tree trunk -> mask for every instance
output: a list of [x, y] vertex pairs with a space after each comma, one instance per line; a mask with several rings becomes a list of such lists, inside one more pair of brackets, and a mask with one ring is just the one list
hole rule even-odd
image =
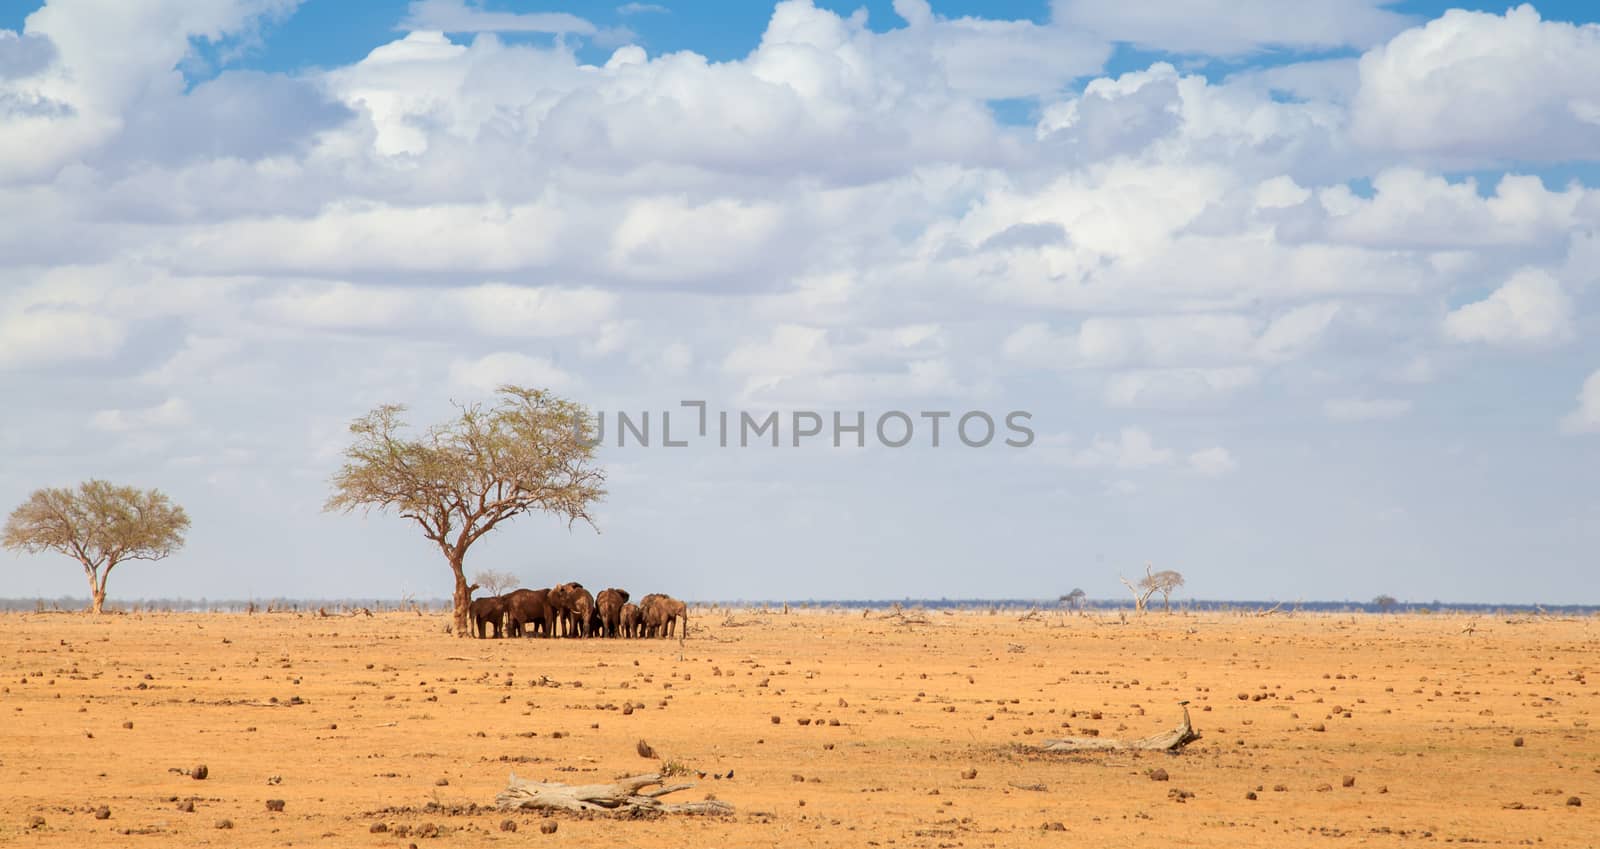
[[1175, 729], [1135, 740], [1123, 740], [1093, 737], [1078, 737], [1059, 739], [1045, 739], [1040, 747], [1042, 751], [1055, 752], [1122, 751], [1132, 750], [1176, 752], [1195, 740], [1199, 739], [1201, 735], [1193, 729], [1186, 703], [1182, 706], [1182, 723]]
[[[642, 775], [621, 779], [612, 784], [572, 786], [553, 782], [534, 782], [519, 778], [513, 772], [507, 787], [496, 798], [497, 805], [503, 810], [524, 809], [581, 813], [611, 813], [620, 815], [677, 814], [701, 814], [722, 815], [734, 813], [729, 803], [715, 800], [681, 803], [663, 803], [660, 797], [693, 787], [693, 784], [663, 785], [664, 776], [657, 774]], [[654, 785], [662, 785], [650, 790], [643, 789]]]
[[103, 588], [96, 587], [92, 589], [92, 602], [91, 613], [97, 615], [102, 614], [106, 594]]
[[449, 558], [455, 581], [453, 604], [454, 633], [460, 637], [468, 637], [472, 635], [470, 616], [471, 590], [464, 575], [463, 556], [456, 555]]

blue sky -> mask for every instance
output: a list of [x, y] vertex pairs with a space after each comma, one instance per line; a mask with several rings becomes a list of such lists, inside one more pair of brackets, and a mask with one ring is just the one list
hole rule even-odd
[[[189, 547], [171, 561], [119, 571], [112, 596], [443, 595], [449, 587], [439, 556], [398, 519], [321, 513], [348, 421], [381, 402], [405, 402], [425, 422], [507, 380], [547, 386], [601, 410], [662, 411], [694, 398], [728, 411], [1031, 411], [1038, 439], [1026, 449], [717, 449], [602, 448], [613, 479], [598, 535], [531, 516], [480, 542], [468, 566], [516, 571], [532, 586], [573, 579], [700, 598], [1051, 597], [1077, 586], [1107, 598], [1147, 561], [1185, 572], [1196, 597], [1584, 602], [1600, 537], [1600, 119], [1600, 8], [1576, 1], [1523, 7], [1339, 0], [1227, 3], [1202, 16], [1184, 2], [871, 2], [862, 27], [851, 3], [663, 3], [665, 11], [523, 1], [56, 0], [0, 7], [0, 392], [30, 403], [0, 410], [0, 508], [37, 488], [97, 476], [168, 490], [196, 516]], [[70, 562], [0, 553], [0, 596], [82, 593]], [[459, 23], [440, 34], [412, 18]]]

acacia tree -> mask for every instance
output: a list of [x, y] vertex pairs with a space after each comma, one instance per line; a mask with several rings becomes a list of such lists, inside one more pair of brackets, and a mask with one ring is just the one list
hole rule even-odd
[[407, 437], [402, 405], [383, 405], [351, 424], [354, 441], [344, 452], [345, 463], [332, 479], [333, 493], [324, 507], [330, 512], [379, 509], [416, 522], [443, 554], [454, 576], [454, 633], [469, 635], [470, 588], [463, 571], [469, 546], [505, 521], [528, 512], [549, 512], [566, 519], [569, 528], [580, 520], [595, 528], [589, 509], [604, 498], [605, 473], [595, 463], [591, 418], [586, 407], [541, 390], [505, 385], [498, 390], [499, 400], [492, 406], [457, 404], [454, 418]]
[[1147, 583], [1154, 591], [1163, 594], [1164, 612], [1170, 613], [1170, 597], [1173, 592], [1184, 585], [1184, 577], [1178, 571], [1166, 570], [1150, 574], [1147, 566], [1147, 575], [1140, 583]]
[[473, 574], [472, 583], [481, 588], [490, 595], [497, 596], [516, 585], [519, 581], [517, 576], [506, 572], [493, 570], [485, 570]]
[[1075, 611], [1081, 611], [1086, 599], [1086, 592], [1080, 588], [1074, 588], [1070, 593], [1060, 596], [1059, 601]]
[[1136, 612], [1141, 614], [1145, 612], [1149, 599], [1157, 590], [1153, 581], [1152, 564], [1146, 562], [1146, 576], [1137, 582], [1131, 582], [1119, 575], [1119, 581], [1129, 588], [1135, 604]]
[[1390, 612], [1398, 606], [1399, 602], [1392, 596], [1385, 594], [1374, 598], [1372, 604], [1378, 608], [1380, 612], [1385, 613]]
[[119, 563], [130, 560], [159, 561], [182, 547], [190, 522], [184, 510], [158, 490], [140, 490], [99, 480], [88, 480], [75, 489], [51, 488], [37, 490], [7, 518], [2, 541], [5, 548], [34, 553], [52, 551], [78, 559], [89, 581], [92, 613], [103, 613], [108, 576]]

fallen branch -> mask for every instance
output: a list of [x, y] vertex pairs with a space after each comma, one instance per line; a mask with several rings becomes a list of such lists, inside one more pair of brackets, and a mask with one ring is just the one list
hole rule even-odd
[[1279, 611], [1282, 607], [1284, 603], [1280, 602], [1271, 608], [1266, 610], [1256, 612], [1254, 615], [1258, 617], [1263, 617], [1271, 615]]
[[633, 815], [652, 814], [722, 815], [734, 812], [731, 804], [716, 800], [681, 803], [667, 803], [660, 801], [660, 797], [693, 787], [693, 783], [660, 786], [651, 790], [643, 790], [653, 785], [663, 785], [663, 776], [657, 773], [629, 777], [610, 784], [582, 785], [575, 786], [552, 782], [535, 782], [519, 778], [512, 773], [507, 787], [496, 796], [496, 803], [502, 809], [525, 809], [559, 811], [575, 813], [602, 812]]
[[1186, 702], [1182, 705], [1183, 721], [1179, 728], [1134, 740], [1124, 740], [1094, 737], [1080, 737], [1046, 740], [1041, 747], [1041, 751], [1054, 752], [1109, 751], [1162, 751], [1177, 752], [1189, 743], [1200, 738], [1200, 734], [1193, 730]]

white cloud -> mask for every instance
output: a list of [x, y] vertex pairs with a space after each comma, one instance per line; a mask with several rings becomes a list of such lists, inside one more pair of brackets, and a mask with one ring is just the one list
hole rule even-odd
[[1410, 29], [1361, 57], [1360, 87], [1351, 110], [1355, 139], [1371, 147], [1473, 160], [1537, 160], [1594, 159], [1600, 156], [1600, 91], [1593, 83], [1600, 75], [1600, 25], [1543, 21], [1531, 4], [1509, 9], [1503, 16], [1454, 9], [1421, 27]]
[[1556, 345], [1570, 340], [1574, 336], [1573, 303], [1550, 273], [1537, 269], [1526, 269], [1516, 273], [1503, 285], [1484, 300], [1464, 305], [1449, 313], [1444, 320], [1444, 331], [1449, 338], [1461, 342], [1479, 342], [1503, 346], [1539, 347]]
[[38, 367], [108, 358], [118, 351], [126, 340], [127, 329], [124, 323], [115, 319], [84, 311], [37, 308], [7, 312], [0, 308], [0, 370]]
[[669, 8], [663, 5], [638, 2], [628, 2], [617, 7], [617, 12], [622, 15], [649, 14], [662, 14], [670, 12]]
[[292, 12], [301, 0], [220, 0], [198, 3], [187, 0], [149, 0], [137, 3], [109, 0], [51, 0], [26, 18], [24, 36], [46, 40], [53, 50], [52, 63], [20, 79], [0, 78], [0, 182], [43, 176], [116, 137], [136, 100], [172, 96], [182, 92], [185, 85], [177, 67], [190, 53], [195, 39], [220, 43], [230, 38], [248, 37], [261, 20]]
[[1198, 474], [1208, 477], [1219, 477], [1229, 474], [1237, 469], [1238, 463], [1231, 453], [1224, 448], [1219, 446], [1190, 453], [1188, 463], [1191, 470]]
[[464, 0], [412, 0], [406, 19], [400, 24], [403, 28], [414, 31], [427, 30], [446, 32], [534, 32], [541, 33], [591, 35], [598, 31], [594, 24], [578, 16], [566, 13], [521, 13], [488, 11]]
[[1257, 369], [1247, 367], [1227, 368], [1178, 368], [1139, 370], [1114, 374], [1107, 379], [1104, 391], [1106, 405], [1119, 408], [1162, 409], [1194, 406], [1224, 400], [1243, 390], [1257, 385], [1261, 377]]
[[577, 387], [580, 382], [575, 377], [557, 366], [549, 359], [530, 356], [515, 352], [497, 352], [475, 359], [458, 359], [452, 362], [449, 369], [449, 382], [453, 390], [479, 396], [489, 395], [502, 385], [511, 384], [538, 387], [557, 392], [568, 392]]
[[1387, 420], [1403, 417], [1411, 412], [1413, 405], [1411, 401], [1403, 399], [1384, 399], [1347, 398], [1343, 399], [1330, 399], [1324, 402], [1323, 411], [1328, 418], [1339, 421], [1364, 421]]
[[1081, 449], [1071, 449], [1069, 441], [1059, 437], [1053, 443], [1046, 441], [1046, 446], [1059, 449], [1057, 455], [1066, 465], [1083, 468], [1141, 469], [1164, 465], [1171, 462], [1175, 456], [1173, 450], [1156, 447], [1152, 437], [1146, 430], [1136, 427], [1123, 427], [1114, 438], [1096, 436], [1089, 445]]
[[102, 431], [117, 432], [181, 427], [190, 424], [193, 420], [192, 412], [188, 403], [180, 398], [170, 398], [162, 403], [151, 407], [127, 410], [119, 409], [107, 409], [96, 412], [92, 420], [93, 427]]
[[[626, 327], [611, 321], [619, 298], [613, 293], [590, 289], [521, 286], [493, 283], [454, 289], [380, 287], [336, 282], [296, 284], [261, 299], [257, 306], [265, 318], [297, 326], [329, 330], [354, 330], [405, 333], [465, 330], [488, 336], [515, 337], [551, 337], [592, 334], [598, 339], [619, 343]], [[602, 347], [601, 353], [616, 349], [613, 344]]]
[[1579, 407], [1562, 419], [1561, 424], [1562, 431], [1569, 434], [1591, 433], [1600, 431], [1600, 369], [1586, 379], [1577, 397]]
[[1304, 0], [1290, 4], [1267, 0], [1145, 0], [1131, 3], [1114, 0], [1053, 0], [1054, 19], [1070, 27], [1086, 29], [1104, 37], [1154, 50], [1233, 56], [1270, 48], [1327, 49], [1352, 46], [1364, 47], [1384, 39], [1405, 27], [1411, 18], [1386, 9], [1394, 0]]

